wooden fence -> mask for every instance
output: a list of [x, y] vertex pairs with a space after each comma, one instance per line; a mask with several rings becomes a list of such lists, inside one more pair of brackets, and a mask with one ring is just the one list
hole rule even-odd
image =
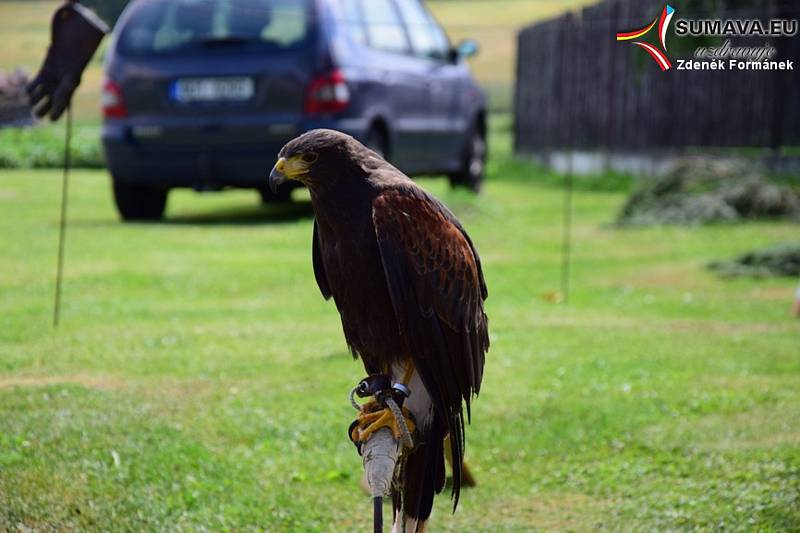
[[[635, 0], [611, 0], [586, 8], [577, 14], [570, 14], [525, 28], [519, 34], [515, 110], [515, 151], [524, 154], [537, 154], [551, 150], [576, 149], [634, 153], [655, 150], [695, 147], [775, 147], [800, 146], [800, 36], [769, 40], [778, 50], [777, 59], [795, 60], [795, 71], [679, 71], [674, 68], [663, 73], [645, 52], [627, 42], [616, 42], [616, 33], [641, 27], [653, 20], [665, 6], [663, 2]], [[774, 4], [773, 8], [745, 11], [724, 10], [724, 1], [720, 18], [799, 18], [799, 7]], [[696, 18], [677, 9], [666, 41], [674, 66], [678, 57], [690, 59], [694, 50], [677, 52], [672, 47], [690, 39], [678, 38], [671, 32], [679, 18]], [[766, 38], [736, 37], [731, 44], [741, 46], [763, 46]]]

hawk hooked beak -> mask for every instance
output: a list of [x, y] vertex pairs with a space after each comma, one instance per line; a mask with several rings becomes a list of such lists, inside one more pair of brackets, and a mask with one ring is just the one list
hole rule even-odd
[[286, 162], [285, 158], [279, 158], [270, 173], [268, 178], [270, 190], [276, 194], [279, 186], [284, 183], [289, 179], [285, 172]]
[[316, 159], [316, 155], [308, 155], [306, 156], [297, 155], [286, 158], [284, 157], [279, 158], [269, 175], [269, 186], [273, 193], [276, 193], [279, 186], [289, 180], [296, 180], [304, 183], [304, 179], [307, 175], [311, 165]]

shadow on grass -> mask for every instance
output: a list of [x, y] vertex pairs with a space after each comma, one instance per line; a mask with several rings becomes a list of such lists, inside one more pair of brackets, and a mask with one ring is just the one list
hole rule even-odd
[[313, 209], [310, 201], [293, 201], [281, 204], [230, 208], [211, 212], [184, 214], [173, 216], [167, 215], [165, 219], [155, 224], [194, 225], [255, 225], [288, 223], [300, 220], [313, 218]]
[[[314, 215], [311, 201], [293, 201], [285, 204], [250, 206], [239, 206], [219, 209], [212, 211], [183, 213], [176, 215], [166, 214], [164, 220], [152, 221], [123, 221], [119, 219], [112, 220], [106, 219], [101, 220], [91, 219], [71, 219], [68, 225], [72, 227], [112, 227], [141, 225], [153, 227], [174, 225], [197, 226], [241, 226], [279, 224], [290, 223], [302, 220], [311, 220]], [[58, 225], [55, 220], [53, 224]]]

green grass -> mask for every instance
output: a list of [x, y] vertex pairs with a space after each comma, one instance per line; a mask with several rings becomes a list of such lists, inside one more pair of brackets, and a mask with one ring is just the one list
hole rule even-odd
[[[112, 206], [108, 178], [104, 171], [83, 170], [73, 173], [62, 325], [56, 332], [50, 326], [60, 184], [56, 171], [14, 170], [0, 176], [0, 438], [0, 530], [194, 530], [343, 531], [368, 529], [370, 502], [357, 486], [361, 462], [344, 434], [353, 414], [345, 394], [364, 372], [347, 354], [334, 305], [320, 299], [310, 265], [311, 220], [307, 202], [286, 209], [262, 209], [252, 191], [202, 195], [182, 190], [172, 194], [165, 224], [119, 224]], [[797, 530], [800, 526], [800, 324], [787, 316], [795, 280], [718, 279], [703, 268], [707, 262], [796, 237], [797, 226], [784, 223], [616, 230], [608, 226], [624, 197], [620, 193], [577, 190], [575, 198], [575, 253], [570, 304], [552, 305], [541, 295], [558, 288], [561, 189], [539, 179], [536, 168], [510, 159], [502, 125], [495, 130], [490, 180], [482, 197], [450, 191], [441, 179], [421, 182], [456, 211], [482, 253], [490, 294], [487, 304], [492, 340], [482, 394], [474, 405], [466, 457], [480, 484], [465, 493], [454, 517], [444, 495], [437, 501], [432, 527], [434, 531], [629, 530]]]

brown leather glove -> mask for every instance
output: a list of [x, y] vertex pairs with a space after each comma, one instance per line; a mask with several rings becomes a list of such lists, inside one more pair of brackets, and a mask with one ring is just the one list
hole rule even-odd
[[53, 121], [57, 120], [69, 104], [73, 93], [80, 83], [82, 73], [105, 35], [109, 30], [108, 26], [90, 10], [72, 1], [67, 1], [55, 11], [51, 26], [51, 42], [44, 62], [38, 74], [28, 86], [27, 91], [35, 114], [41, 118], [48, 114]]

